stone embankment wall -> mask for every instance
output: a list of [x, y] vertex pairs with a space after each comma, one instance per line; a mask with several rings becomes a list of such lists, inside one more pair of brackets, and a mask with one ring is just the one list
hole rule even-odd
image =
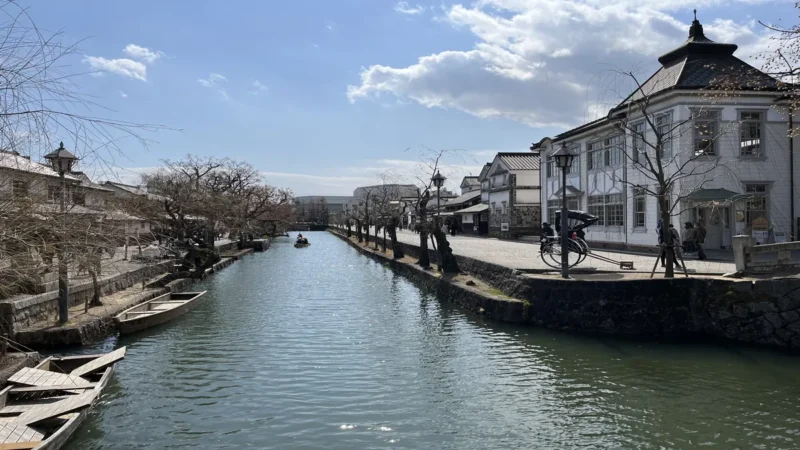
[[[461, 270], [485, 282], [515, 300], [499, 298], [480, 292], [468, 292], [448, 281], [404, 263], [397, 262], [353, 244], [364, 253], [389, 264], [396, 270], [430, 286], [444, 299], [461, 305], [470, 310], [504, 321], [533, 324], [555, 329], [629, 336], [681, 339], [690, 338], [711, 338], [796, 349], [800, 349], [800, 278], [758, 279], [687, 278], [597, 281], [563, 280], [559, 278], [530, 276], [508, 268], [461, 256], [457, 258]], [[418, 257], [419, 247], [400, 243], [407, 256]], [[431, 262], [436, 262], [436, 253], [430, 249]]]
[[[0, 301], [0, 332], [12, 337], [15, 330], [33, 323], [48, 320], [57, 316], [58, 306], [58, 290], [35, 295], [14, 297]], [[168, 271], [173, 261], [166, 261], [155, 264], [143, 266], [135, 270], [111, 276], [101, 277], [99, 281], [102, 296], [126, 289], [140, 282], [143, 278], [148, 279]], [[82, 304], [94, 294], [93, 282], [89, 279], [80, 284], [70, 285], [70, 306]]]

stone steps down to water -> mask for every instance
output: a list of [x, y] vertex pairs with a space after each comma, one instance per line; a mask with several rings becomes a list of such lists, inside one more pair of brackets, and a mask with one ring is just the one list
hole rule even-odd
[[[390, 264], [394, 269], [415, 279], [429, 284], [444, 298], [463, 305], [473, 311], [482, 311], [495, 319], [512, 322], [528, 323], [555, 329], [626, 336], [677, 339], [718, 339], [800, 350], [800, 278], [760, 279], [687, 278], [585, 281], [526, 275], [508, 268], [461, 256], [457, 257], [461, 270], [485, 282], [518, 302], [500, 302], [482, 292], [482, 298], [432, 274], [365, 249], [338, 233], [331, 231], [366, 254]], [[407, 256], [418, 257], [419, 247], [400, 243]], [[436, 255], [431, 249], [431, 261], [436, 261]]]

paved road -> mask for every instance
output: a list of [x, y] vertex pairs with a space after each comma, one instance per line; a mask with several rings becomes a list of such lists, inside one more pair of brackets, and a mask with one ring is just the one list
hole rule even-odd
[[[550, 269], [539, 257], [539, 243], [528, 243], [485, 238], [479, 238], [462, 236], [448, 237], [455, 254], [472, 258], [516, 269]], [[705, 274], [721, 274], [735, 272], [735, 267], [732, 262], [705, 261], [689, 259], [685, 261], [690, 272]], [[651, 272], [655, 260], [655, 255], [651, 256], [635, 255], [605, 251], [594, 251], [593, 253], [615, 260], [633, 261], [636, 272]], [[631, 272], [620, 270], [618, 265], [588, 258], [579, 267], [608, 271]], [[407, 230], [402, 230], [398, 235], [398, 240], [407, 244], [418, 245], [419, 235]], [[657, 273], [665, 270], [658, 265]]]

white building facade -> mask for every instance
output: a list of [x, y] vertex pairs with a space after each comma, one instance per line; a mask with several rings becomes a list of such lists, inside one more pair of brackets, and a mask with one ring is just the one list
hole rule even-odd
[[[660, 217], [658, 197], [659, 183], [645, 152], [655, 159], [657, 135], [663, 136], [663, 145], [659, 148], [665, 179], [673, 181], [667, 198], [671, 209], [671, 222], [679, 229], [686, 222], [703, 222], [707, 229], [706, 249], [726, 249], [732, 246], [732, 236], [742, 234], [754, 235], [761, 243], [792, 239], [795, 233], [798, 193], [793, 180], [797, 175], [793, 159], [794, 145], [789, 136], [789, 116], [780, 103], [781, 92], [771, 88], [771, 79], [733, 56], [736, 45], [714, 43], [704, 36], [701, 25], [695, 20], [690, 31], [689, 41], [658, 59], [663, 66], [635, 92], [603, 118], [535, 144], [532, 150], [541, 152], [543, 160], [542, 183], [545, 221], [553, 222], [555, 211], [561, 207], [561, 174], [550, 155], [564, 145], [578, 155], [567, 177], [568, 207], [600, 217], [598, 223], [586, 229], [586, 241], [611, 247], [643, 247], [657, 245], [656, 228]], [[723, 93], [713, 90], [727, 76], [742, 73], [749, 77], [736, 90]], [[748, 83], [759, 86], [748, 90]]]

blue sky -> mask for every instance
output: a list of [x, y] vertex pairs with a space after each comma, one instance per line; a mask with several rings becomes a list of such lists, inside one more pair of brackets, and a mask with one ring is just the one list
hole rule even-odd
[[[37, 25], [50, 31], [62, 30], [66, 41], [82, 40], [79, 54], [70, 60], [76, 71], [107, 70], [102, 76], [80, 76], [80, 89], [111, 110], [101, 113], [120, 120], [164, 125], [182, 131], [162, 131], [148, 137], [158, 141], [146, 152], [134, 141], [122, 143], [127, 158], [116, 160], [120, 166], [140, 170], [158, 165], [161, 158], [178, 158], [187, 153], [222, 156], [248, 161], [265, 173], [269, 183], [291, 188], [298, 194], [347, 194], [389, 168], [407, 176], [413, 170], [419, 146], [464, 150], [462, 159], [450, 161], [449, 172], [455, 184], [464, 173], [475, 170], [496, 151], [526, 151], [531, 142], [592, 118], [615, 101], [600, 86], [607, 81], [608, 65], [653, 71], [656, 57], [684, 41], [695, 6], [710, 38], [740, 44], [739, 56], [745, 58], [767, 47], [769, 38], [755, 20], [793, 24], [797, 16], [791, 1], [729, 0], [672, 1], [626, 0], [614, 3], [597, 0], [486, 0], [476, 3], [400, 2], [386, 0], [208, 1], [194, 0], [146, 1], [70, 0], [26, 3]], [[121, 172], [128, 181], [133, 172]]]

